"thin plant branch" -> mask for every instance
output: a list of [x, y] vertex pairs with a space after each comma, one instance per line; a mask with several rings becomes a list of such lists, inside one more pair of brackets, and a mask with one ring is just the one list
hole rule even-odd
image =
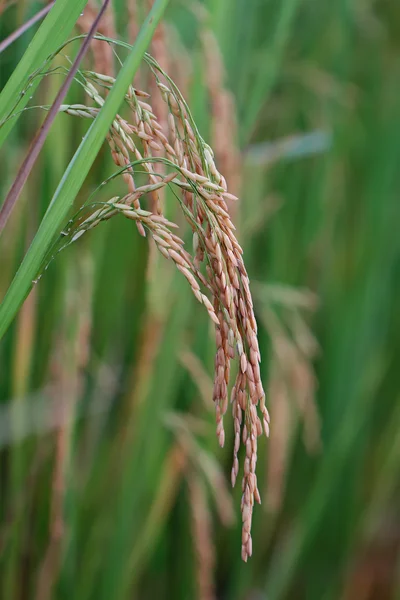
[[56, 0], [54, 0], [39, 11], [30, 19], [11, 34], [0, 43], [0, 54], [36, 23], [44, 17], [50, 10], [53, 6]]

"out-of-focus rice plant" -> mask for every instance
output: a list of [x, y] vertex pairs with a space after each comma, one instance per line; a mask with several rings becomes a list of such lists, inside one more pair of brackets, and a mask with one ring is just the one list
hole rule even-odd
[[[263, 504], [254, 513], [252, 558], [245, 564], [240, 560], [240, 489], [230, 490], [233, 437], [229, 425], [224, 450], [217, 445], [212, 397], [214, 341], [208, 317], [174, 267], [157, 256], [131, 223], [119, 217], [106, 222], [58, 254], [30, 294], [0, 343], [0, 451], [1, 455], [0, 598], [110, 600], [145, 598], [363, 600], [400, 598], [400, 565], [399, 468], [400, 462], [399, 357], [400, 243], [399, 227], [400, 91], [400, 8], [394, 0], [344, 2], [213, 0], [202, 3], [171, 2], [148, 50], [178, 84], [190, 106], [203, 137], [215, 150], [217, 166], [240, 201], [229, 206], [250, 276], [262, 354], [261, 372], [271, 416], [271, 438], [259, 443], [258, 478]], [[0, 238], [0, 294], [3, 298], [75, 150], [87, 131], [86, 123], [61, 114], [56, 118], [38, 161]], [[1, 149], [1, 205], [43, 117], [41, 110], [24, 111]], [[107, 36], [133, 41], [151, 3], [115, 0], [99, 31]], [[44, 6], [39, 2], [0, 3], [1, 40]], [[103, 148], [77, 196], [77, 208], [116, 168]], [[33, 37], [33, 27], [0, 55], [0, 86], [4, 86]], [[49, 105], [64, 78], [55, 74], [43, 79], [29, 104]], [[123, 194], [119, 177], [101, 188], [96, 197], [101, 201]], [[94, 4], [86, 7], [75, 33], [87, 31], [97, 11]], [[165, 212], [171, 220], [179, 219], [175, 199], [165, 195]], [[136, 74], [137, 85], [153, 93], [145, 69]], [[72, 103], [83, 100], [79, 86], [73, 86], [68, 97]], [[117, 62], [108, 54], [100, 56], [105, 65]], [[91, 66], [97, 53], [84, 59]]]

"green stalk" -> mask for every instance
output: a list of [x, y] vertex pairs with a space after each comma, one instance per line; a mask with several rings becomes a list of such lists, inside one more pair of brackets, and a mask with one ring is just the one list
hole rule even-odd
[[168, 0], [156, 0], [148, 16], [141, 29], [136, 41], [121, 70], [98, 116], [92, 124], [67, 168], [56, 191], [35, 237], [0, 307], [0, 339], [8, 328], [18, 310], [30, 291], [33, 281], [38, 273], [44, 258], [55, 236], [61, 229], [70, 208], [89, 170], [97, 155], [127, 90], [138, 68], [156, 27], [168, 3]]

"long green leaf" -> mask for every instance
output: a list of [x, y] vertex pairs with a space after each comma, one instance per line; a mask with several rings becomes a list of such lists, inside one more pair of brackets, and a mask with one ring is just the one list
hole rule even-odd
[[138, 36], [135, 44], [125, 62], [98, 116], [89, 129], [69, 165], [57, 189], [35, 237], [0, 307], [0, 338], [3, 336], [18, 310], [31, 289], [32, 282], [37, 275], [43, 260], [55, 235], [59, 231], [78, 192], [90, 168], [96, 157], [127, 90], [138, 68], [144, 53], [151, 39], [157, 24], [168, 4], [168, 0], [156, 0]]
[[[15, 106], [21, 91], [25, 86], [30, 75], [41, 66], [45, 59], [59, 47], [67, 38], [88, 0], [57, 0], [54, 6], [43, 22], [24, 54], [21, 60], [0, 95], [0, 124], [4, 123], [0, 128], [0, 148], [18, 119], [17, 116], [3, 123]], [[18, 103], [18, 110], [23, 109], [32, 93], [38, 84], [39, 79], [33, 82], [29, 94], [23, 95]]]

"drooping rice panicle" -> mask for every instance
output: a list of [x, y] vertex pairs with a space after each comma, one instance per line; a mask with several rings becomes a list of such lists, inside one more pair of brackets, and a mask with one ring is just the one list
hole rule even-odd
[[[260, 375], [260, 355], [249, 279], [226, 202], [235, 201], [236, 197], [228, 192], [225, 179], [216, 167], [212, 150], [201, 137], [185, 101], [175, 85], [152, 57], [146, 56], [156, 84], [155, 89], [168, 110], [168, 119], [160, 121], [153, 110], [148, 94], [131, 86], [125, 97], [132, 119], [128, 121], [117, 115], [107, 137], [113, 160], [120, 168], [129, 192], [124, 197], [110, 201], [79, 224], [79, 232], [94, 227], [101, 221], [118, 212], [135, 221], [141, 235], [147, 230], [154, 240], [157, 248], [164, 257], [172, 261], [188, 282], [197, 300], [204, 305], [215, 326], [216, 348], [213, 397], [216, 413], [216, 432], [220, 446], [224, 446], [225, 438], [223, 418], [227, 411], [230, 396], [234, 425], [234, 445], [231, 481], [234, 486], [239, 473], [238, 454], [241, 442], [245, 449], [242, 484], [242, 557], [245, 562], [252, 553], [251, 523], [254, 504], [261, 501], [256, 478], [257, 439], [262, 433], [269, 434], [269, 416], [265, 403], [265, 396]], [[177, 194], [183, 213], [193, 232], [193, 254], [184, 249], [184, 241], [170, 230], [174, 227], [163, 215], [158, 193], [168, 185], [178, 189]], [[100, 90], [113, 84], [113, 77], [86, 70], [83, 86], [89, 97], [101, 108], [104, 101]], [[95, 118], [98, 109], [81, 105], [64, 105], [61, 110], [75, 116]], [[147, 175], [148, 183], [137, 188], [134, 180], [135, 166], [140, 165]], [[229, 395], [231, 364], [236, 355], [238, 359], [238, 372], [232, 389]], [[151, 198], [150, 210], [142, 210], [140, 201], [147, 195]], [[161, 172], [154, 170], [157, 163], [162, 166]], [[161, 148], [166, 157], [160, 156]]]

